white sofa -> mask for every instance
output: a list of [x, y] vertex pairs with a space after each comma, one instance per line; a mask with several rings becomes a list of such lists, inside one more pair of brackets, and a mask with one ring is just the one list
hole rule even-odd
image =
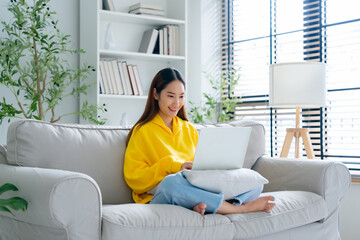
[[276, 198], [276, 205], [270, 213], [261, 212], [225, 215], [211, 214], [203, 216], [195, 212], [178, 206], [166, 205], [134, 204], [131, 197], [131, 192], [124, 181], [122, 169], [126, 137], [129, 130], [119, 127], [51, 124], [32, 120], [22, 120], [11, 124], [8, 130], [7, 148], [0, 146], [0, 185], [7, 182], [15, 184], [19, 188], [19, 192], [8, 192], [0, 197], [5, 198], [18, 195], [30, 202], [26, 212], [18, 211], [14, 212], [15, 216], [0, 211], [0, 239], [5, 240], [27, 239], [46, 240], [70, 240], [155, 239], [217, 239], [308, 239], [340, 239], [338, 228], [339, 202], [351, 184], [349, 170], [342, 164], [329, 161], [313, 160], [277, 159], [263, 156], [265, 147], [264, 129], [262, 125], [251, 121], [241, 121], [225, 124], [196, 127], [217, 127], [250, 126], [252, 131], [244, 167], [253, 168], [270, 181], [264, 188], [264, 194], [273, 194]]

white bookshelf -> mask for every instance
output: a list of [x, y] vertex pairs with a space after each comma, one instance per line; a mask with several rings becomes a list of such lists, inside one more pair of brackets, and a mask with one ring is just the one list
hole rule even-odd
[[106, 58], [114, 58], [116, 57], [129, 59], [134, 60], [142, 59], [143, 60], [150, 60], [167, 62], [168, 61], [184, 61], [185, 57], [184, 56], [164, 55], [154, 54], [150, 54], [135, 52], [118, 51], [110, 50], [100, 50], [100, 56]]
[[126, 13], [103, 10], [99, 10], [100, 18], [104, 21], [116, 22], [123, 23], [136, 24], [148, 26], [153, 26], [171, 24], [175, 24], [180, 25], [185, 24], [185, 21], [183, 20], [174, 19], [162, 17], [157, 17], [141, 15], [130, 14]]
[[[147, 96], [152, 79], [159, 70], [168, 67], [174, 67], [180, 70], [186, 80], [187, 78], [186, 37], [186, 18], [187, 0], [142, 0], [141, 3], [149, 3], [164, 6], [166, 17], [159, 17], [136, 15], [127, 13], [129, 6], [138, 3], [140, 0], [113, 0], [116, 11], [109, 11], [100, 9], [101, 0], [80, 0], [80, 48], [87, 52], [81, 55], [80, 60], [81, 65], [85, 64], [94, 66], [96, 70], [87, 80], [87, 81], [96, 83], [89, 90], [87, 95], [81, 97], [80, 104], [87, 100], [90, 104], [102, 105], [107, 104], [107, 112], [97, 114], [107, 119], [107, 125], [120, 125], [123, 114], [126, 113], [128, 124], [134, 124], [138, 119], [142, 113], [146, 104]], [[99, 63], [100, 59], [118, 59], [138, 66], [141, 82], [144, 92], [144, 96], [122, 95], [108, 95], [99, 93]], [[146, 54], [138, 52], [140, 44], [144, 31], [164, 25], [170, 24], [177, 25], [180, 27], [180, 54], [176, 56], [172, 55]], [[114, 48], [110, 49], [105, 49], [106, 33], [109, 24], [111, 24], [113, 36], [116, 44]], [[89, 123], [81, 118], [80, 123]]]

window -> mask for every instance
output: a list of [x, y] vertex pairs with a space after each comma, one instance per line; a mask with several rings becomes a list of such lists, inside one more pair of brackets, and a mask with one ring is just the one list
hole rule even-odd
[[[223, 0], [223, 56], [222, 62], [224, 69], [233, 68], [240, 69], [240, 82], [235, 90], [235, 95], [242, 97], [242, 103], [238, 104], [234, 118], [252, 119], [263, 123], [267, 132], [267, 154], [276, 157], [280, 154], [287, 127], [295, 127], [295, 109], [275, 109], [268, 106], [269, 65], [284, 62], [307, 61], [319, 61], [327, 63], [327, 75], [328, 103], [326, 108], [314, 109], [302, 109], [302, 126], [308, 128], [316, 157], [320, 159], [329, 159], [344, 162], [349, 168], [353, 176], [360, 175], [360, 24], [360, 13], [356, 10], [357, 0], [345, 0], [341, 1], [329, 0], [259, 0], [255, 1], [241, 0]], [[291, 151], [289, 156], [294, 155], [294, 146]], [[301, 153], [305, 156], [305, 150]]]

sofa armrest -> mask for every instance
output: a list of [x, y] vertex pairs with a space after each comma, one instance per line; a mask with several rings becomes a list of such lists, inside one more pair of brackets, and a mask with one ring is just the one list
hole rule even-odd
[[45, 227], [65, 229], [69, 239], [101, 239], [101, 194], [98, 186], [94, 180], [85, 174], [59, 170], [36, 168], [6, 165], [0, 163], [0, 185], [7, 183], [11, 183], [18, 187], [19, 192], [6, 192], [0, 197], [7, 198], [17, 195], [28, 201], [28, 208], [25, 212], [19, 211], [14, 211], [15, 216], [1, 211], [0, 215], [20, 221]]
[[287, 190], [298, 191], [309, 191], [321, 195], [326, 202], [329, 216], [336, 210], [341, 199], [349, 188], [351, 180], [351, 177], [348, 169], [344, 164], [337, 162], [325, 160], [317, 160], [303, 159], [301, 160], [289, 158], [286, 159], [282, 158], [260, 157], [257, 161], [253, 168], [263, 176], [269, 180], [268, 184], [264, 186], [264, 192], [281, 191]]

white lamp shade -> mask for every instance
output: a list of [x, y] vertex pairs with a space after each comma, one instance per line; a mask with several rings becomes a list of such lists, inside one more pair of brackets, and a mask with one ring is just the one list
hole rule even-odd
[[326, 68], [324, 63], [316, 62], [295, 62], [293, 63], [283, 63], [270, 65], [269, 105], [279, 107], [310, 107], [318, 107], [326, 105]]

